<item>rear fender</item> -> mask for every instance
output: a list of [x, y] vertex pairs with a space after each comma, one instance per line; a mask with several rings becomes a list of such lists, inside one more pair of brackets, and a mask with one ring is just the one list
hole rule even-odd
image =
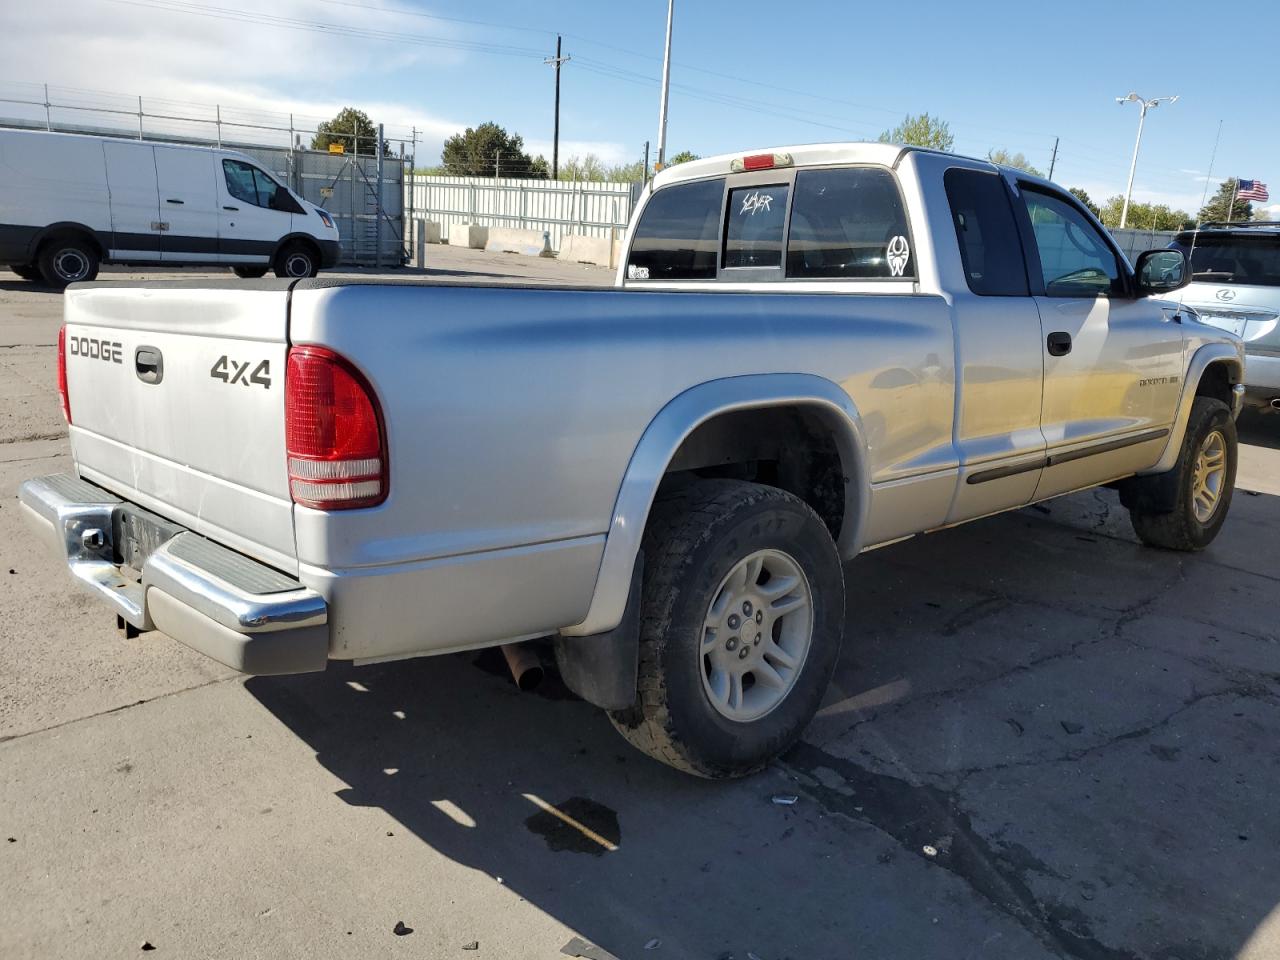
[[583, 622], [560, 631], [564, 636], [585, 636], [613, 630], [622, 620], [647, 519], [660, 484], [676, 452], [689, 434], [704, 422], [727, 412], [784, 406], [799, 406], [813, 409], [833, 431], [845, 475], [845, 518], [837, 546], [843, 559], [856, 555], [861, 546], [869, 496], [869, 479], [865, 464], [865, 440], [860, 416], [849, 395], [834, 382], [809, 374], [760, 374], [719, 379], [690, 387], [661, 409], [640, 438], [620, 485], [589, 612]]

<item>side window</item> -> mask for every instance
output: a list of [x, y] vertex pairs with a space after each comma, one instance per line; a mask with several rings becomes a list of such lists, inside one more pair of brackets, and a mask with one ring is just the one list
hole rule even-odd
[[907, 220], [900, 195], [892, 175], [887, 170], [875, 168], [850, 168], [797, 172], [787, 248], [786, 273], [788, 278], [915, 278], [915, 262], [910, 248]]
[[1030, 220], [1041, 265], [1046, 294], [1051, 297], [1092, 297], [1124, 294], [1124, 283], [1116, 256], [1094, 226], [1072, 205], [1052, 195], [1023, 185], [1022, 194]]
[[274, 203], [279, 186], [275, 181], [262, 171], [252, 167], [258, 198], [258, 205], [274, 209]]
[[944, 184], [950, 207], [967, 283], [973, 293], [986, 296], [1029, 296], [1029, 289], [1024, 263], [1024, 256], [1008, 194], [1001, 177], [992, 173], [954, 168], [944, 174]]
[[627, 276], [628, 280], [715, 280], [720, 214], [725, 181], [717, 179], [675, 185], [656, 191], [645, 206], [635, 231], [628, 257]]
[[743, 187], [729, 191], [723, 264], [724, 268], [777, 268], [782, 266], [783, 236], [789, 187], [784, 184]]
[[234, 198], [250, 204], [258, 205], [257, 189], [254, 177], [254, 168], [249, 165], [239, 161], [224, 158], [222, 162], [228, 192]]

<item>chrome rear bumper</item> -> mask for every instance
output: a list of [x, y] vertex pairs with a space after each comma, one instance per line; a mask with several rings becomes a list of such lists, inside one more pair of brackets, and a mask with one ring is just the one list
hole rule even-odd
[[[124, 545], [113, 542], [123, 529], [134, 529], [152, 515], [69, 473], [27, 480], [19, 489], [20, 508], [30, 525], [57, 555], [63, 557], [76, 581], [106, 603], [126, 623], [140, 631], [158, 629], [198, 651], [233, 668], [250, 674], [280, 674], [324, 670], [329, 648], [328, 612], [325, 598], [286, 575], [157, 517], [149, 527], [160, 541], [146, 548], [139, 577], [123, 565]], [[132, 525], [121, 523], [127, 513]]]

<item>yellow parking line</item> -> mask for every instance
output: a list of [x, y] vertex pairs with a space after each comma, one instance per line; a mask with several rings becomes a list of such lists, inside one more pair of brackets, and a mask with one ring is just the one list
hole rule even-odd
[[568, 825], [574, 828], [588, 838], [601, 846], [608, 851], [615, 852], [619, 847], [588, 827], [555, 807], [534, 794], [524, 793], [523, 797], [545, 812], [549, 813]]

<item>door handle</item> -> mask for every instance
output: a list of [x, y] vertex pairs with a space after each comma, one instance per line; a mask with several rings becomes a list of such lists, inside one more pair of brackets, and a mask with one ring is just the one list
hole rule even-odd
[[226, 211], [238, 212], [239, 208], [235, 206], [225, 205], [221, 208]]
[[173, 198], [167, 198], [166, 203], [180, 205], [184, 204], [184, 200]]
[[1047, 350], [1050, 355], [1056, 357], [1064, 356], [1070, 353], [1072, 348], [1072, 339], [1070, 334], [1066, 332], [1051, 332], [1047, 338]]

